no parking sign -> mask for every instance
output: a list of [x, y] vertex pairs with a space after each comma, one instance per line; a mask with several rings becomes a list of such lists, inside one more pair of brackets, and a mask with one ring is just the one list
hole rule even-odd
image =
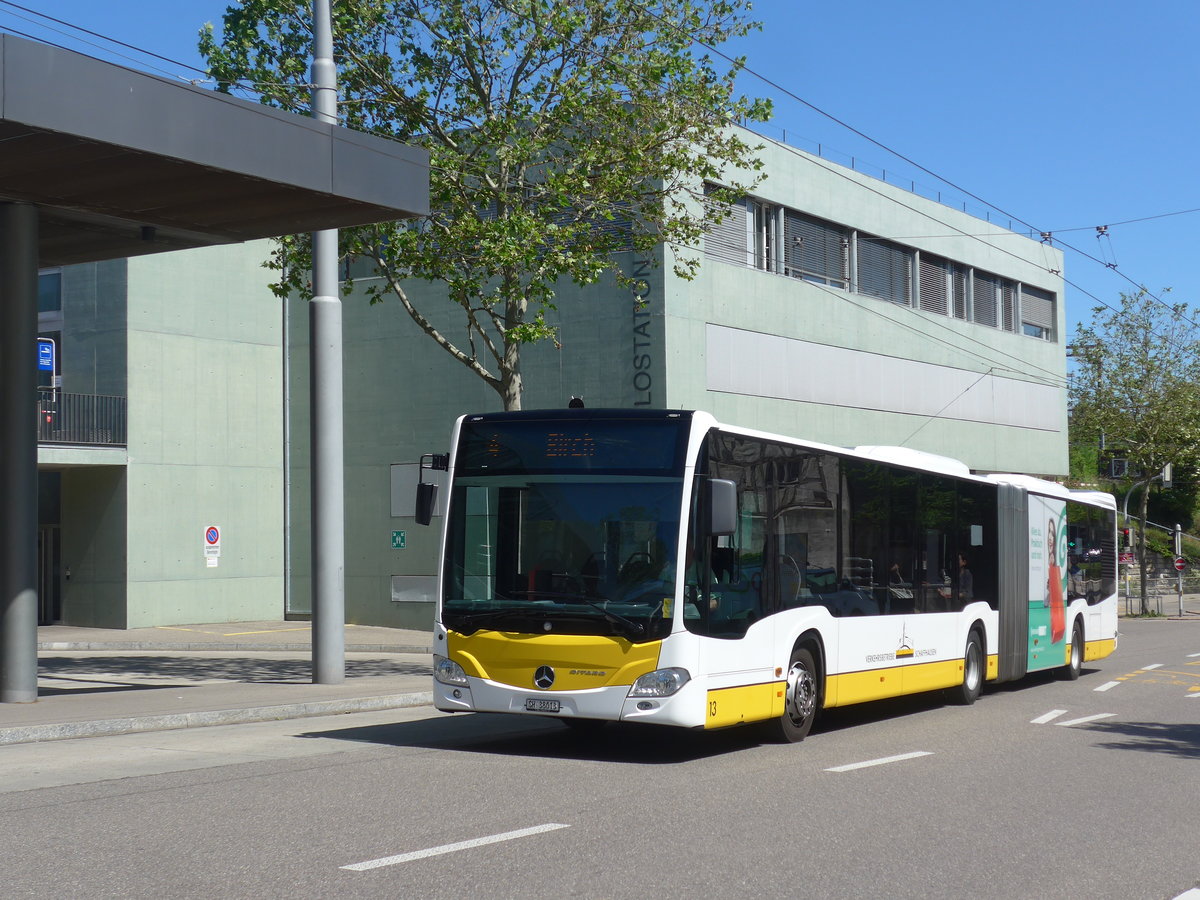
[[204, 554], [208, 567], [216, 567], [221, 553], [221, 530], [220, 526], [214, 525], [208, 525], [204, 531]]

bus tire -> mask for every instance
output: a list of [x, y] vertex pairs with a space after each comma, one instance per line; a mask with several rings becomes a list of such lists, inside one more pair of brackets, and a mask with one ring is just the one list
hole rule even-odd
[[973, 627], [968, 636], [964, 650], [963, 663], [963, 679], [959, 687], [952, 689], [952, 698], [961, 705], [972, 705], [980, 695], [985, 675], [984, 649], [979, 630]]
[[1067, 664], [1061, 671], [1062, 677], [1066, 680], [1077, 680], [1081, 673], [1084, 651], [1084, 644], [1081, 623], [1077, 618], [1072, 629], [1069, 660]]
[[819, 685], [819, 674], [813, 653], [807, 646], [799, 646], [793, 649], [789, 662], [786, 679], [784, 711], [782, 716], [769, 722], [769, 734], [774, 740], [784, 743], [801, 742], [809, 733], [816, 717], [820, 694]]

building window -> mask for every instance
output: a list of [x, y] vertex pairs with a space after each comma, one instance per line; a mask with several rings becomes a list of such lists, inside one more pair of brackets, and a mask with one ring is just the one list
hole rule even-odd
[[[705, 203], [710, 214], [723, 214], [721, 221], [709, 229], [704, 238], [705, 255], [717, 260], [738, 265], [752, 265], [752, 259], [748, 252], [748, 212], [745, 201], [738, 201], [732, 204], [724, 203], [711, 196], [706, 196]], [[715, 185], [706, 185], [706, 195], [717, 189]]]
[[62, 308], [62, 271], [47, 271], [39, 274], [38, 283], [38, 313], [61, 312]]
[[719, 209], [726, 217], [705, 234], [704, 253], [709, 258], [857, 292], [952, 318], [1051, 341], [1055, 340], [1056, 295], [932, 254], [920, 253], [900, 243], [858, 233], [850, 228], [751, 197], [725, 204], [711, 195], [720, 187], [705, 183], [705, 204], [710, 213]]
[[1055, 298], [1054, 293], [1022, 284], [1020, 291], [1022, 332], [1027, 335], [1045, 340], [1053, 340], [1056, 315]]
[[920, 254], [919, 276], [919, 308], [924, 311], [948, 316], [950, 288], [950, 263], [946, 260], [924, 253]]
[[996, 277], [986, 273], [977, 271], [972, 275], [972, 307], [973, 319], [975, 323], [991, 327], [997, 327], [998, 322], [997, 311], [997, 303], [998, 281]]
[[752, 254], [749, 258], [749, 264], [754, 268], [767, 271], [775, 271], [776, 231], [776, 207], [761, 201], [749, 201], [750, 215], [747, 220], [748, 242]]
[[1022, 330], [1023, 334], [1044, 340], [1050, 340], [1050, 330], [1041, 326], [1026, 322], [1022, 322]]
[[1015, 283], [1006, 279], [999, 279], [1000, 310], [1001, 314], [1000, 326], [1005, 330], [1011, 332], [1016, 332], [1016, 291], [1017, 287]]
[[849, 272], [849, 232], [845, 228], [789, 210], [784, 210], [784, 245], [783, 249], [784, 275], [842, 288], [847, 287]]
[[857, 245], [857, 277], [856, 288], [860, 293], [907, 305], [911, 304], [912, 291], [913, 251], [901, 245], [877, 238], [860, 236]]

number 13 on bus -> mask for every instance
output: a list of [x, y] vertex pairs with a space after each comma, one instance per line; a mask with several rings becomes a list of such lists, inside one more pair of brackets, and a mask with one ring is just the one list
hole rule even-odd
[[[565, 409], [463, 416], [453, 431], [435, 618], [434, 699], [438, 710], [498, 712], [556, 718], [573, 727], [623, 720], [706, 730], [756, 723], [784, 742], [803, 740], [822, 709], [941, 689], [961, 703], [972, 704], [984, 685], [1054, 668], [1076, 679], [1084, 662], [1112, 654], [1117, 637], [1115, 502], [1108, 494], [1075, 491], [1025, 475], [975, 475], [956, 461], [897, 447], [839, 448], [720, 424], [703, 412]], [[425, 484], [417, 519], [430, 522], [433, 488]]]

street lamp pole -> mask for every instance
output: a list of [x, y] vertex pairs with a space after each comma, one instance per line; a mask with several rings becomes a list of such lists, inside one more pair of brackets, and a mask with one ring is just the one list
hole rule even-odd
[[[312, 268], [313, 296], [310, 302], [310, 352], [312, 580], [312, 647], [314, 684], [341, 684], [345, 676], [343, 379], [342, 312], [337, 276], [338, 231], [324, 230], [312, 234]], [[331, 0], [315, 0], [313, 7], [314, 43], [312, 109], [315, 120], [337, 124], [336, 69], [333, 54]]]

